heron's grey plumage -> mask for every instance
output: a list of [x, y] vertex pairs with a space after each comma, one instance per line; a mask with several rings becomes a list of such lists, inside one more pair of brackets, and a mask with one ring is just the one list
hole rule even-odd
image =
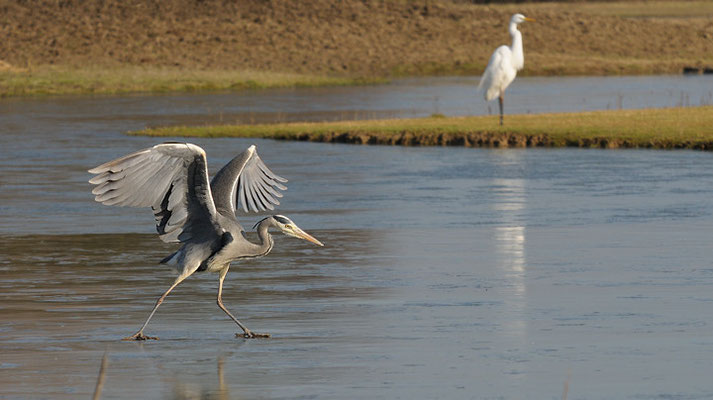
[[284, 216], [265, 218], [257, 224], [259, 243], [249, 242], [243, 234], [244, 230], [235, 217], [239, 206], [246, 212], [257, 212], [274, 209], [278, 205], [287, 180], [274, 173], [263, 163], [253, 145], [230, 161], [209, 181], [205, 151], [192, 143], [162, 143], [130, 154], [88, 170], [96, 176], [88, 181], [96, 186], [92, 191], [96, 201], [106, 205], [152, 207], [159, 236], [166, 243], [182, 243], [181, 248], [161, 261], [178, 269], [179, 277], [160, 299], [144, 325], [132, 339], [146, 339], [142, 332], [158, 306], [173, 288], [196, 271], [220, 272], [218, 304], [244, 331], [247, 337], [255, 336], [223, 307], [221, 298], [222, 284], [231, 262], [241, 259], [264, 256], [272, 249], [273, 243], [268, 230], [271, 226], [277, 228], [287, 235], [304, 239], [319, 245], [323, 245]]
[[213, 240], [219, 238], [221, 232], [218, 225], [216, 208], [214, 204], [208, 179], [207, 165], [205, 152], [200, 147], [186, 143], [165, 143], [127, 155], [94, 168], [88, 171], [97, 175], [88, 182], [97, 185], [92, 191], [96, 201], [106, 205], [112, 205], [138, 207], [152, 207], [156, 221], [156, 228], [162, 240], [167, 243], [188, 241], [195, 236]]
[[216, 174], [211, 182], [215, 204], [217, 208], [230, 212], [234, 217], [239, 206], [246, 212], [255, 212], [272, 210], [281, 203], [276, 199], [283, 196], [279, 191], [288, 189], [281, 183], [286, 183], [287, 179], [281, 177], [271, 171], [263, 162], [257, 153], [253, 144], [244, 152], [229, 162]]

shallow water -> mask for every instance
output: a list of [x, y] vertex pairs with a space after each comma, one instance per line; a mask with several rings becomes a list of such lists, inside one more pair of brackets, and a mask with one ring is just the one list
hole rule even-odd
[[[280, 210], [327, 245], [323, 249], [279, 235], [269, 257], [233, 266], [226, 282], [224, 303], [253, 330], [274, 335], [268, 340], [235, 339], [236, 327], [215, 305], [217, 275], [195, 275], [178, 287], [161, 307], [146, 331], [162, 339], [148, 344], [119, 341], [137, 330], [158, 296], [172, 281], [171, 273], [156, 263], [174, 248], [157, 240], [149, 210], [104, 207], [92, 201], [86, 168], [156, 142], [153, 138], [124, 137], [121, 132], [146, 124], [171, 122], [179, 118], [182, 96], [1, 101], [0, 220], [0, 398], [86, 398], [92, 394], [103, 354], [109, 358], [102, 398], [304, 398], [337, 399], [372, 398], [559, 399], [567, 382], [569, 399], [713, 399], [710, 371], [713, 366], [713, 264], [710, 257], [713, 226], [713, 173], [710, 153], [685, 151], [421, 148], [377, 147], [235, 139], [194, 140], [206, 149], [212, 171], [254, 142], [268, 166], [291, 181]], [[240, 218], [246, 228], [260, 218], [252, 215]], [[193, 102], [210, 101], [211, 96], [198, 96]]]
[[[110, 125], [126, 126], [130, 129], [141, 129], [148, 126], [301, 121], [320, 121], [358, 119], [421, 117], [437, 114], [452, 116], [498, 114], [497, 101], [487, 103], [476, 89], [480, 77], [441, 77], [432, 78], [400, 79], [386, 85], [259, 90], [229, 93], [78, 97], [58, 97], [41, 101], [22, 99], [3, 99], [0, 103], [0, 110], [11, 131], [21, 126], [32, 126], [34, 121], [23, 119], [27, 114], [44, 116], [41, 124], [51, 121], [56, 128], [67, 127], [79, 122], [97, 129]], [[507, 114], [592, 111], [597, 110], [709, 105], [713, 104], [713, 75], [666, 75], [660, 76], [584, 77], [518, 77], [508, 89], [505, 98], [505, 110]]]

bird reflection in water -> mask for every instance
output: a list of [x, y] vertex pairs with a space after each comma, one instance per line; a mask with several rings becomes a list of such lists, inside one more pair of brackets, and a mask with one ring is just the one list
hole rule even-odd
[[506, 296], [508, 305], [513, 317], [509, 319], [508, 327], [515, 334], [519, 336], [525, 334], [526, 322], [524, 314], [527, 303], [527, 291], [525, 278], [526, 270], [526, 255], [525, 251], [526, 229], [521, 223], [520, 214], [524, 211], [526, 204], [526, 196], [525, 181], [521, 179], [497, 179], [495, 182], [497, 199], [494, 208], [501, 222], [500, 226], [495, 227], [495, 244], [494, 248], [498, 265], [511, 292]]
[[180, 400], [198, 399], [203, 400], [219, 400], [236, 399], [241, 397], [234, 394], [232, 396], [226, 383], [224, 376], [225, 356], [220, 355], [216, 360], [217, 366], [217, 376], [218, 380], [216, 388], [207, 387], [203, 385], [194, 384], [179, 380], [176, 381], [173, 389], [173, 399]]

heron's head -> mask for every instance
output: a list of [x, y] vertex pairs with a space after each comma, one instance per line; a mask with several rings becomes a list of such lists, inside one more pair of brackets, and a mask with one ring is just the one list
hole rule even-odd
[[522, 14], [518, 13], [519, 14], [514, 14], [511, 18], [511, 23], [518, 24], [522, 23], [526, 21], [534, 22], [535, 20], [536, 19], [526, 17]]
[[270, 222], [270, 225], [280, 229], [283, 234], [308, 241], [322, 247], [324, 245], [315, 238], [301, 229], [290, 219], [282, 215], [273, 215], [273, 216], [263, 219], [255, 225], [257, 227], [261, 222], [266, 221]]

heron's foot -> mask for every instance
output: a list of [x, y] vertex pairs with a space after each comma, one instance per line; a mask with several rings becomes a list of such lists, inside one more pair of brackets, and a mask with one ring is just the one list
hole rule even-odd
[[159, 338], [157, 337], [148, 336], [144, 335], [142, 331], [140, 331], [135, 334], [129, 337], [127, 337], [121, 340], [128, 341], [132, 341], [130, 340], [138, 341], [155, 340], [159, 340]]
[[247, 330], [243, 333], [236, 333], [236, 337], [243, 338], [270, 338], [271, 336], [270, 334], [266, 333], [256, 333], [249, 330]]

